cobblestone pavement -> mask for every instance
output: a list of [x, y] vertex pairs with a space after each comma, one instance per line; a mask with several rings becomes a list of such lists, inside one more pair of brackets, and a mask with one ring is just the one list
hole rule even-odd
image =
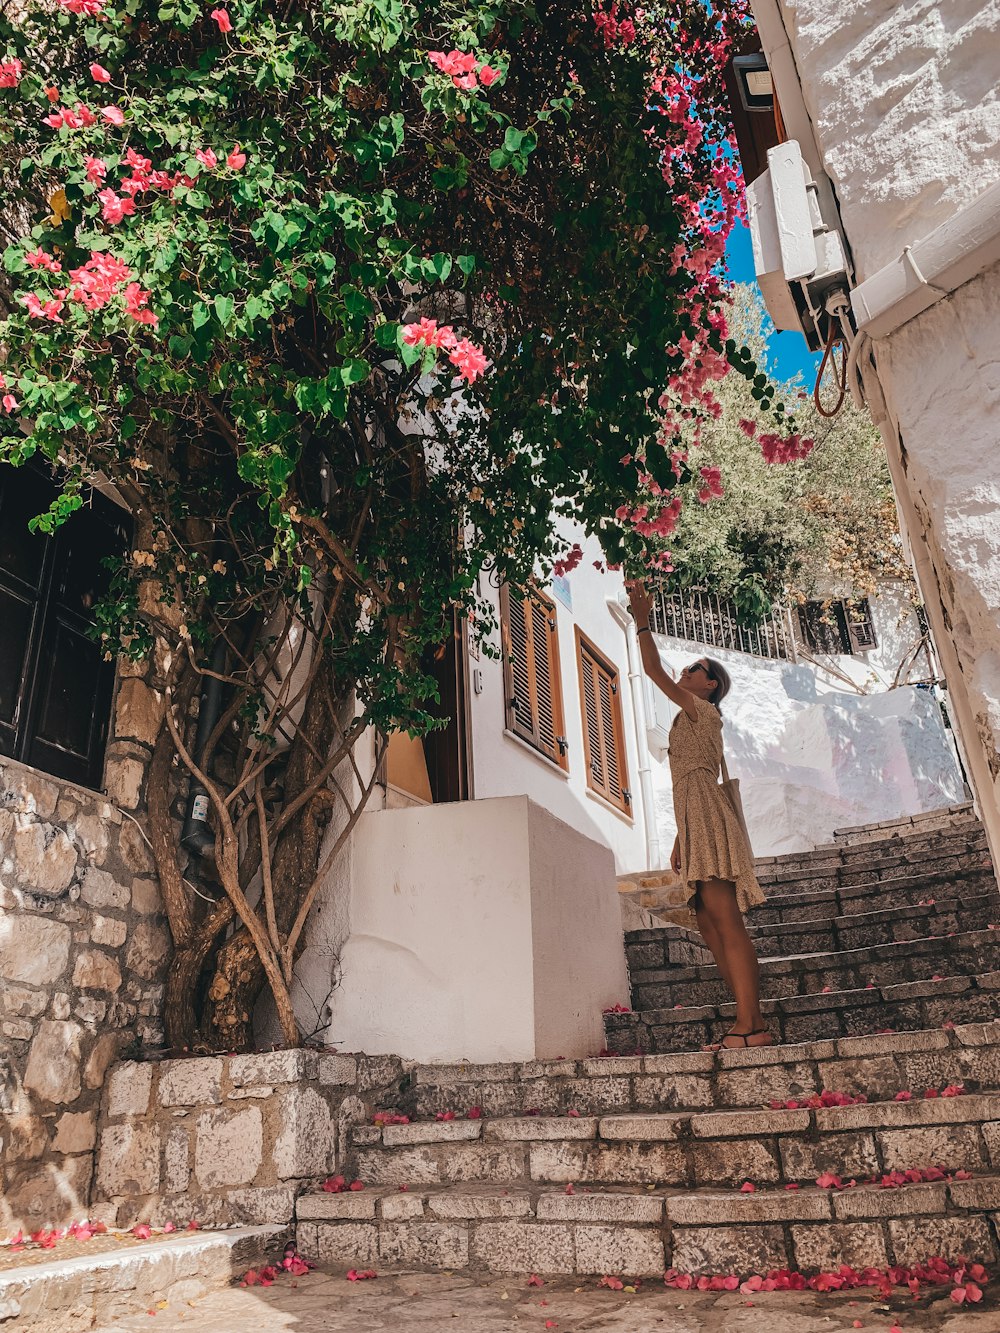
[[541, 1288], [527, 1289], [523, 1278], [475, 1281], [466, 1277], [420, 1273], [387, 1276], [355, 1285], [342, 1277], [317, 1272], [293, 1282], [280, 1279], [272, 1288], [232, 1288], [192, 1302], [138, 1314], [93, 1333], [181, 1333], [182, 1329], [205, 1333], [390, 1333], [441, 1333], [453, 1329], [466, 1333], [657, 1333], [847, 1333], [859, 1325], [870, 1333], [886, 1333], [896, 1325], [904, 1333], [999, 1333], [1000, 1313], [994, 1297], [988, 1308], [960, 1309], [947, 1296], [908, 1304], [902, 1296], [886, 1306], [861, 1294], [769, 1293], [749, 1299], [739, 1294], [680, 1293], [651, 1282], [634, 1295], [574, 1284], [572, 1279], [552, 1280]]

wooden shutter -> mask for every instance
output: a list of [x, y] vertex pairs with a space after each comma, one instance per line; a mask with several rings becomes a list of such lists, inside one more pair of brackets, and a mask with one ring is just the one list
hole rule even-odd
[[580, 673], [584, 739], [588, 787], [625, 813], [632, 814], [631, 795], [629, 790], [624, 739], [624, 727], [618, 674], [577, 628], [578, 665]]
[[536, 592], [524, 598], [513, 595], [504, 587], [501, 591], [501, 617], [503, 638], [506, 724], [508, 728], [562, 768], [568, 768], [567, 749], [564, 727], [555, 605]]

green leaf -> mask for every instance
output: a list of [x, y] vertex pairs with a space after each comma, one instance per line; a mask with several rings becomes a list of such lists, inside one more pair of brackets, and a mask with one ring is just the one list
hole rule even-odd
[[227, 327], [233, 315], [235, 307], [235, 302], [232, 296], [225, 295], [215, 296], [214, 303], [217, 318], [223, 328]]

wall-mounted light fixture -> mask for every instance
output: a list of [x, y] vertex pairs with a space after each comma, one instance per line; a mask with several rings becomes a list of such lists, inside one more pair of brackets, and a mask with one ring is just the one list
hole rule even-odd
[[743, 108], [751, 112], [771, 112], [774, 104], [774, 89], [772, 77], [763, 52], [734, 56], [732, 64]]

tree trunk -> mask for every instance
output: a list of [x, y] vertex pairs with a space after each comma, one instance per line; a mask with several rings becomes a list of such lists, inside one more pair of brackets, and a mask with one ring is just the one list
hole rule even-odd
[[[211, 1046], [229, 1050], [247, 1050], [253, 1045], [253, 1010], [265, 981], [265, 970], [249, 932], [242, 925], [224, 944], [217, 955], [215, 975], [209, 989], [203, 1036]], [[316, 872], [325, 820], [317, 817], [317, 802], [309, 801], [283, 831], [275, 851], [273, 872], [275, 917], [279, 933], [284, 936], [293, 924], [301, 897]], [[329, 754], [336, 733], [324, 695], [326, 686], [318, 673], [292, 745], [285, 776], [284, 803], [285, 807], [312, 782], [320, 768], [312, 750], [300, 737], [308, 736], [317, 755]], [[286, 999], [276, 1000], [278, 1015], [287, 1042], [289, 1030], [294, 1030], [294, 1015]], [[329, 806], [324, 802], [320, 808], [325, 812]]]

